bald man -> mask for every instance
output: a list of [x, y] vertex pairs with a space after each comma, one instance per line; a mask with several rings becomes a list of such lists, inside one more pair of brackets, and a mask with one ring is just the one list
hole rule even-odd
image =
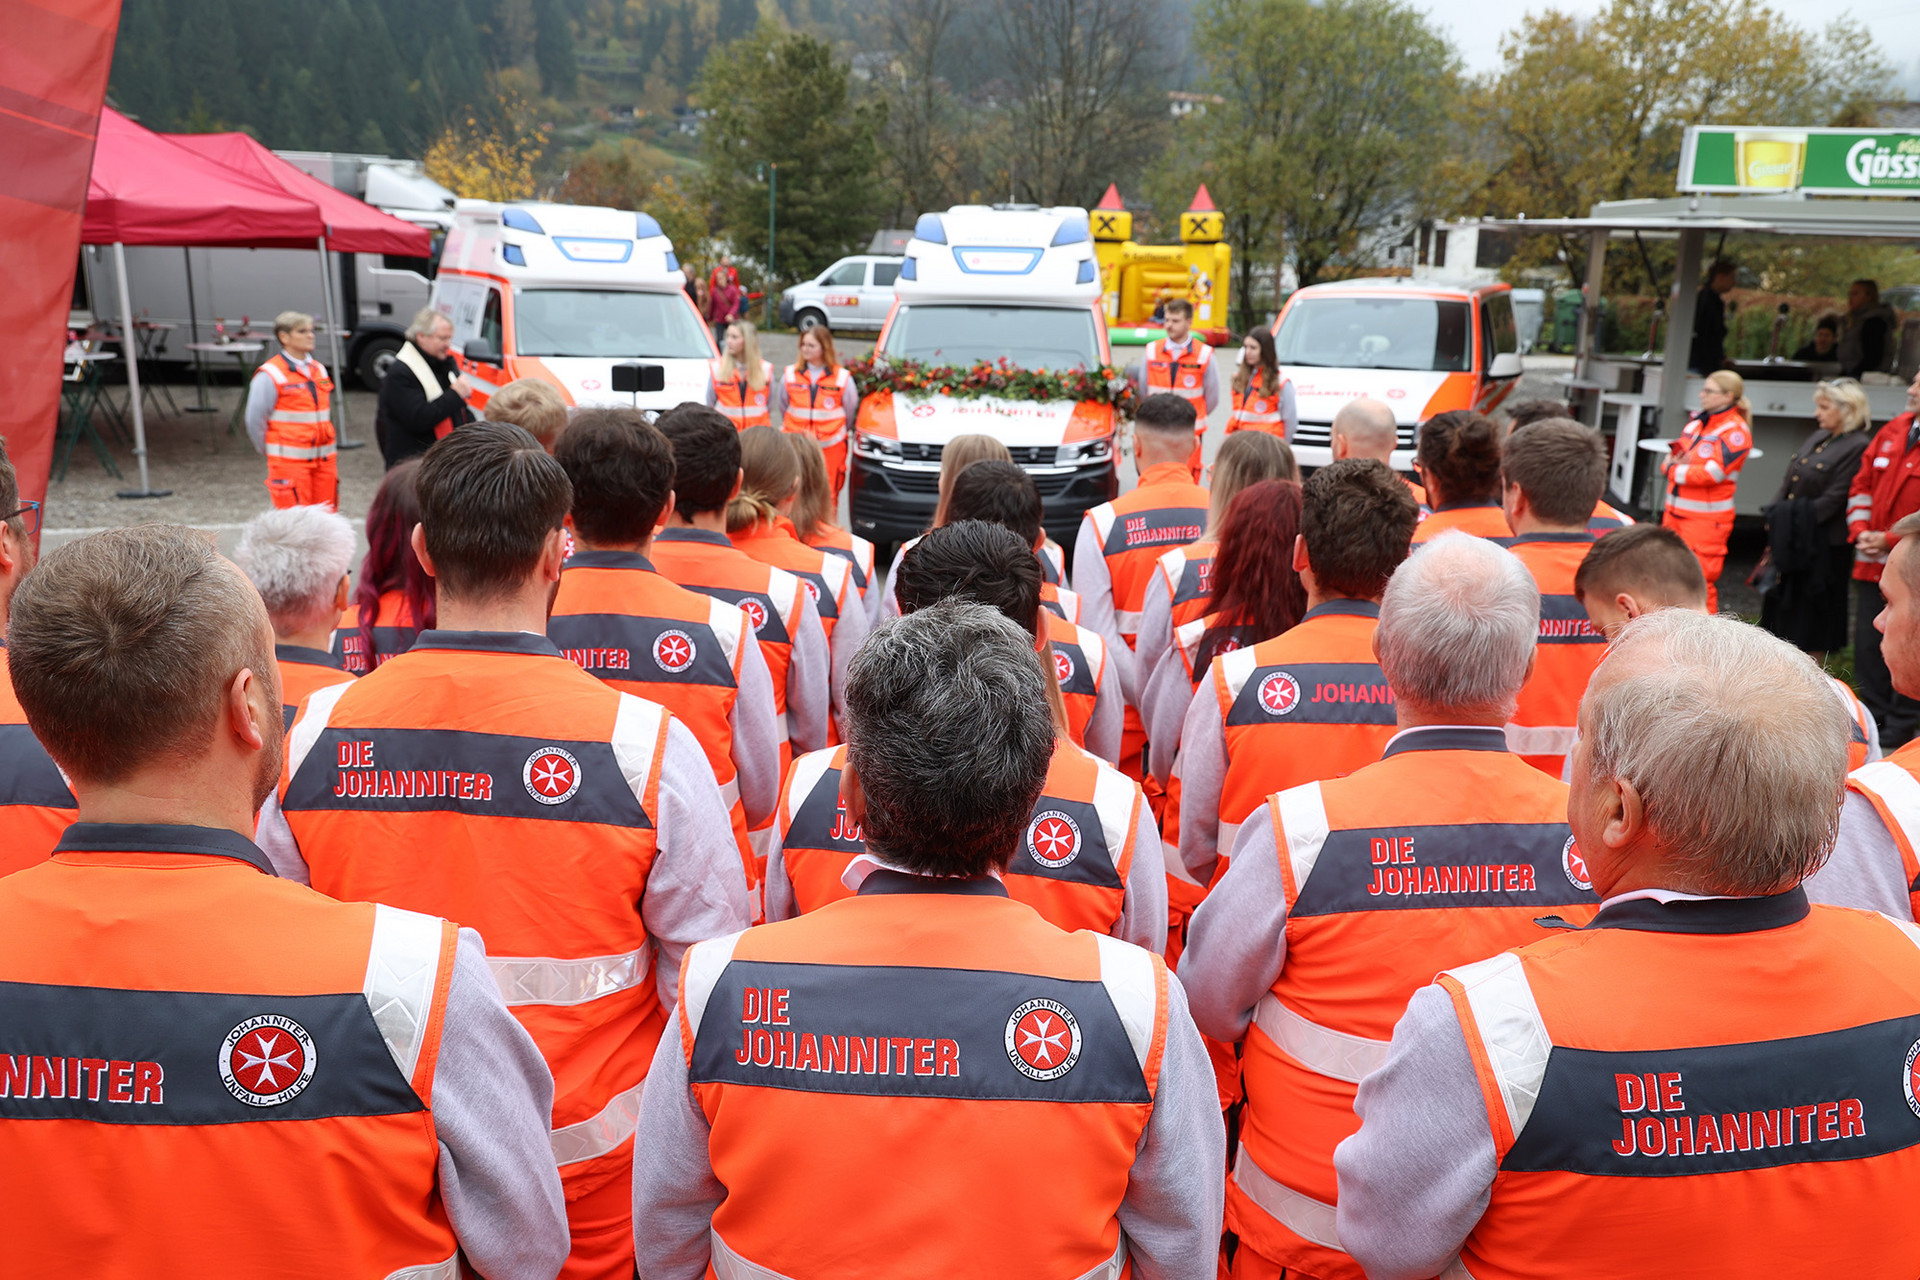
[[[1348, 457], [1373, 458], [1392, 466], [1392, 455], [1398, 443], [1398, 427], [1392, 409], [1379, 400], [1363, 397], [1349, 402], [1336, 413], [1330, 428], [1331, 457], [1336, 461]], [[1430, 510], [1424, 489], [1402, 473], [1396, 471], [1407, 484], [1419, 504], [1421, 520]]]

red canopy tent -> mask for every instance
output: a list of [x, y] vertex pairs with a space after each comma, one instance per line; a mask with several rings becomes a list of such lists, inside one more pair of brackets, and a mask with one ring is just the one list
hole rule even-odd
[[122, 317], [123, 348], [129, 384], [141, 488], [121, 492], [124, 497], [161, 496], [151, 489], [124, 251], [125, 244], [278, 248], [324, 247], [325, 224], [319, 206], [239, 170], [233, 169], [138, 125], [109, 107], [102, 111], [82, 224], [82, 244], [113, 245]]

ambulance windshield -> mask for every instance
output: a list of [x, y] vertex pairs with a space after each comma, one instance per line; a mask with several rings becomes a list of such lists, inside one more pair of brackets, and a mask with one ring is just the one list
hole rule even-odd
[[885, 348], [886, 353], [935, 365], [969, 366], [982, 361], [995, 362], [1005, 357], [1015, 367], [1032, 370], [1061, 370], [1096, 367], [1099, 363], [1094, 317], [1090, 309], [962, 304], [943, 305], [903, 304], [895, 317]]
[[711, 355], [706, 335], [682, 294], [580, 289], [521, 289], [515, 293], [515, 352], [521, 356], [612, 359], [653, 358], [709, 359]]
[[1330, 297], [1298, 297], [1292, 304], [1275, 338], [1279, 364], [1286, 366], [1364, 368], [1463, 373], [1471, 369], [1469, 304], [1414, 297]]

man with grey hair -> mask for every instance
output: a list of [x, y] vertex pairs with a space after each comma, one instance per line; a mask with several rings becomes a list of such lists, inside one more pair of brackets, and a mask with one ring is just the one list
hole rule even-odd
[[[1333, 460], [1351, 457], [1372, 458], [1391, 466], [1392, 455], [1398, 444], [1398, 426], [1392, 409], [1381, 401], [1368, 397], [1362, 397], [1348, 402], [1336, 412], [1330, 427], [1330, 449]], [[1412, 491], [1424, 514], [1429, 506], [1424, 489], [1402, 473], [1397, 473]]]
[[233, 559], [261, 594], [275, 635], [275, 656], [280, 673], [285, 723], [290, 728], [300, 705], [314, 691], [354, 679], [331, 652], [332, 634], [350, 599], [350, 568], [356, 541], [352, 524], [342, 515], [320, 506], [299, 506], [260, 513], [244, 526]]
[[568, 1250], [563, 1196], [546, 1134], [553, 1084], [534, 1042], [508, 1012], [478, 935], [441, 919], [367, 902], [338, 902], [280, 878], [253, 839], [256, 812], [280, 772], [284, 735], [269, 621], [254, 588], [200, 535], [179, 526], [143, 525], [96, 534], [55, 550], [16, 592], [9, 636], [14, 681], [32, 727], [71, 781], [80, 812], [50, 860], [0, 879], [0, 1016], [10, 1057], [0, 1057], [0, 1124], [0, 1192], [8, 1205], [8, 1271], [21, 1275], [65, 1274], [83, 1252], [91, 1275], [200, 1275], [230, 1269], [238, 1249], [267, 1249], [285, 1276], [454, 1276], [465, 1262], [487, 1277], [553, 1280]]
[[454, 331], [451, 317], [428, 306], [417, 313], [406, 330], [406, 340], [379, 383], [375, 425], [375, 435], [388, 470], [407, 458], [424, 453], [436, 440], [475, 417], [464, 401], [475, 390], [449, 351]]
[[1245, 1274], [1360, 1279], [1335, 1227], [1334, 1147], [1357, 1127], [1351, 1109], [1355, 1084], [1384, 1058], [1390, 1033], [1409, 997], [1442, 968], [1546, 936], [1536, 918], [1554, 911], [1584, 921], [1595, 901], [1566, 827], [1567, 789], [1508, 752], [1503, 726], [1533, 665], [1539, 599], [1524, 565], [1490, 541], [1450, 531], [1415, 551], [1386, 585], [1373, 645], [1393, 695], [1398, 728], [1380, 760], [1347, 776], [1280, 791], [1242, 827], [1223, 879], [1194, 914], [1181, 967], [1200, 1029], [1221, 1042], [1243, 1041], [1245, 1107], [1227, 1205], [1227, 1226], [1260, 1262]]
[[848, 671], [842, 803], [876, 863], [856, 894], [799, 917], [697, 945], [686, 954], [676, 1034], [662, 1036], [643, 1096], [635, 1145], [634, 1206], [638, 1269], [649, 1280], [695, 1280], [709, 1268], [730, 1277], [884, 1270], [903, 1275], [1118, 1275], [1199, 1280], [1216, 1272], [1224, 1139], [1210, 1067], [1179, 982], [1151, 952], [1090, 930], [1066, 934], [1008, 896], [1000, 876], [1027, 828], [1050, 767], [1055, 731], [1033, 638], [996, 609], [950, 598], [877, 629]]
[[1910, 1100], [1920, 1013], [1920, 933], [1879, 915], [1810, 904], [1802, 882], [1822, 861], [1834, 836], [1845, 766], [1846, 718], [1817, 666], [1790, 645], [1739, 621], [1665, 608], [1627, 623], [1589, 685], [1572, 762], [1571, 826], [1602, 907], [1588, 926], [1448, 971], [1413, 996], [1382, 1064], [1358, 1089], [1360, 1130], [1337, 1150], [1340, 1239], [1373, 1280], [1435, 1276], [1762, 1274], [1909, 1276], [1920, 1272], [1920, 1219], [1903, 1210], [1920, 1195], [1920, 1114]]

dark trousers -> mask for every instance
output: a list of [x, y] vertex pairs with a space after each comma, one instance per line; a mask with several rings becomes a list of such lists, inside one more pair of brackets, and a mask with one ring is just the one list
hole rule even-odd
[[1889, 753], [1912, 739], [1920, 725], [1920, 701], [1894, 692], [1890, 674], [1881, 653], [1882, 636], [1873, 624], [1886, 602], [1876, 583], [1859, 580], [1857, 584], [1857, 607], [1854, 638], [1855, 673], [1858, 695], [1877, 723], [1883, 752]]

